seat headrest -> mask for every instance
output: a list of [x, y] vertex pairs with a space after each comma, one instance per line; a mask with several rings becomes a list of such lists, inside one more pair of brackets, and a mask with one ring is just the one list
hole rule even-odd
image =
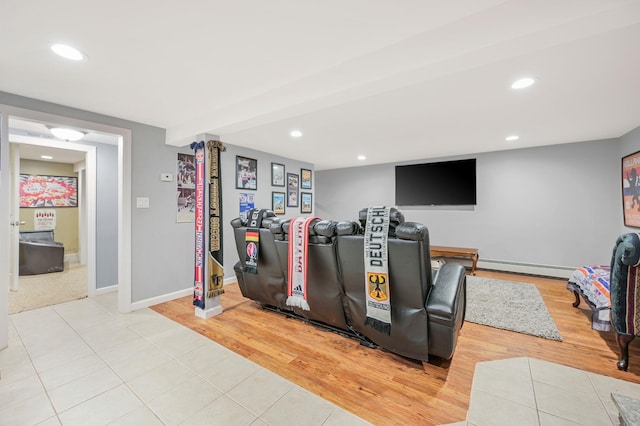
[[336, 224], [336, 231], [337, 235], [341, 236], [348, 235], [356, 235], [361, 233], [361, 229], [359, 223], [354, 221], [341, 221]]
[[420, 223], [412, 222], [405, 222], [398, 225], [395, 230], [397, 238], [406, 240], [423, 241], [428, 238], [428, 230], [426, 226]]
[[[395, 229], [399, 224], [404, 223], [405, 219], [403, 213], [391, 206], [390, 211], [389, 236], [395, 236]], [[359, 220], [362, 227], [365, 227], [366, 223], [367, 213], [368, 208], [364, 208], [359, 211]]]
[[269, 229], [271, 224], [277, 219], [277, 215], [273, 211], [268, 209], [263, 209], [255, 208], [247, 211], [247, 219], [243, 222], [244, 226], [249, 226], [252, 215], [262, 210], [262, 217], [261, 228], [265, 228]]

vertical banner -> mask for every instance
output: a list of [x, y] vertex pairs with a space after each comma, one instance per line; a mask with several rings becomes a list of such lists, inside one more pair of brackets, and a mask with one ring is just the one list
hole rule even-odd
[[195, 263], [194, 290], [193, 305], [205, 310], [204, 289], [205, 263], [204, 256], [205, 251], [204, 230], [204, 201], [205, 155], [204, 142], [193, 142], [190, 147], [195, 151], [195, 227]]
[[201, 142], [192, 142], [191, 147], [195, 153], [195, 261], [194, 294], [193, 305], [203, 310], [206, 310], [206, 300], [218, 296], [224, 292], [223, 247], [223, 239], [221, 222], [222, 218], [221, 178], [220, 173], [220, 152], [226, 150], [220, 141], [209, 141], [205, 144], [202, 140]]
[[208, 175], [209, 181], [209, 243], [208, 270], [209, 280], [206, 295], [208, 299], [224, 293], [223, 285], [224, 281], [223, 258], [223, 232], [221, 224], [222, 216], [222, 209], [220, 161], [220, 152], [225, 151], [224, 145], [219, 141], [209, 140], [206, 145], [209, 156], [209, 171]]

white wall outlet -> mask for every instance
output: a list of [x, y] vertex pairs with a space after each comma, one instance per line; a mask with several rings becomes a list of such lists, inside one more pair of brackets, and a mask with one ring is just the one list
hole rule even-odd
[[139, 208], [149, 208], [150, 204], [149, 203], [149, 198], [147, 197], [137, 197], [136, 200], [136, 207]]
[[161, 173], [160, 178], [161, 181], [165, 182], [169, 182], [173, 181], [173, 175], [170, 173]]

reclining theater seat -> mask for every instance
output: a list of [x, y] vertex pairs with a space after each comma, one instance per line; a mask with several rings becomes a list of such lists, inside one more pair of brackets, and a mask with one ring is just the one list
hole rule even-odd
[[[398, 210], [392, 208], [388, 244], [388, 255], [391, 320], [390, 334], [385, 334], [365, 324], [366, 310], [364, 255], [364, 236], [361, 225], [356, 222], [339, 222], [320, 220], [312, 222], [309, 228], [307, 290], [308, 310], [286, 306], [287, 292], [289, 221], [280, 221], [272, 212], [268, 212], [259, 230], [258, 274], [245, 273], [247, 221], [237, 218], [232, 221], [239, 259], [234, 269], [243, 296], [288, 315], [297, 316], [355, 338], [368, 345], [373, 343], [396, 354], [421, 361], [428, 361], [430, 354], [447, 360], [453, 356], [459, 331], [464, 320], [466, 301], [466, 275], [462, 265], [449, 263], [442, 266], [434, 278], [431, 268], [428, 231], [423, 225], [411, 222], [404, 223], [404, 218]], [[364, 213], [363, 225], [366, 220], [366, 208]]]
[[[448, 360], [453, 356], [458, 334], [464, 320], [466, 300], [466, 275], [462, 265], [446, 264], [441, 267], [434, 282], [432, 277], [428, 232], [424, 225], [412, 222], [404, 223], [404, 215], [395, 209], [391, 209], [388, 245], [389, 286], [391, 309], [391, 326], [389, 335], [365, 325], [366, 309], [364, 257], [364, 237], [356, 222], [339, 222], [337, 252], [344, 285], [347, 320], [356, 331], [387, 350], [409, 358], [425, 361], [432, 355]], [[364, 227], [367, 209], [360, 210], [360, 222]]]
[[[293, 312], [311, 321], [316, 321], [343, 330], [348, 330], [344, 312], [343, 300], [344, 296], [336, 255], [336, 228], [337, 222], [326, 220], [316, 220], [309, 225], [308, 263], [307, 268], [307, 300], [310, 310], [306, 310], [294, 307]], [[290, 220], [279, 223], [275, 223], [270, 227], [276, 238], [275, 243], [286, 283], [288, 276], [288, 256], [289, 230]]]
[[[283, 309], [287, 308], [285, 304], [287, 296], [287, 283], [281, 267], [275, 244], [274, 235], [270, 230], [270, 226], [279, 220], [272, 211], [266, 211], [259, 230], [258, 274], [247, 273], [243, 271], [246, 263], [246, 243], [245, 238], [247, 227], [247, 221], [240, 218], [233, 219], [231, 224], [234, 229], [234, 235], [239, 258], [239, 262], [234, 265], [234, 269], [242, 295], [257, 302]], [[257, 209], [250, 210], [247, 217], [251, 217], [251, 213]]]

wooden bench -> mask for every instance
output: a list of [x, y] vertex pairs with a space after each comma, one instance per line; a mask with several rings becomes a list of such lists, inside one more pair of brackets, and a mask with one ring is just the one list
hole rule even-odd
[[472, 263], [471, 274], [475, 276], [479, 256], [478, 255], [478, 249], [474, 248], [453, 247], [445, 246], [433, 246], [430, 247], [431, 257], [458, 258], [464, 258], [471, 259]]

